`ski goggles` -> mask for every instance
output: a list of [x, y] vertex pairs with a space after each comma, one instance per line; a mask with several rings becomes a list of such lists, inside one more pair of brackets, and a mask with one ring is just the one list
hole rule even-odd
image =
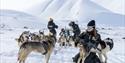
[[88, 33], [89, 32], [93, 31], [94, 27], [95, 26], [88, 26], [87, 29]]

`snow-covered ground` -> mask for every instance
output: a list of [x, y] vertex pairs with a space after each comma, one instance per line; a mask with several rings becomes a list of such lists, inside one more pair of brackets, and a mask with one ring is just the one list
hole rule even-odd
[[[16, 41], [15, 42], [15, 38], [18, 38], [20, 34], [24, 31], [28, 30], [32, 32], [39, 32], [37, 31], [42, 30], [46, 31], [46, 35], [48, 33], [47, 26], [46, 27], [48, 20], [46, 20], [50, 17], [54, 18], [55, 22], [55, 23], [59, 25], [59, 28], [57, 29], [57, 33], [59, 33], [61, 27], [62, 28], [69, 28], [68, 25], [69, 22], [73, 20], [74, 21], [79, 24], [81, 30], [84, 31], [86, 28], [87, 23], [92, 19], [96, 19], [97, 29], [100, 34], [102, 39], [109, 37], [113, 39], [114, 43], [114, 47], [108, 54], [108, 63], [125, 63], [125, 15], [123, 14], [117, 14], [113, 12], [112, 11], [110, 8], [110, 11], [107, 7], [111, 8], [112, 6], [113, 5], [113, 8], [117, 6], [119, 8], [118, 6], [120, 5], [116, 4], [112, 4], [110, 7], [107, 5], [108, 1], [103, 4], [97, 4], [96, 2], [97, 0], [94, 3], [94, 0], [77, 0], [79, 1], [73, 0], [37, 0], [40, 2], [35, 4], [35, 2], [34, 1], [34, 5], [29, 8], [27, 6], [20, 4], [22, 3], [21, 1], [19, 5], [22, 7], [17, 6], [18, 8], [15, 7], [17, 5], [13, 4], [14, 6], [15, 9], [18, 9], [18, 11], [17, 11], [9, 9], [9, 10], [2, 9], [2, 11], [0, 8], [0, 63], [16, 63], [17, 59], [17, 55], [18, 53], [19, 47]], [[54, 51], [57, 51], [57, 55], [53, 52], [51, 56], [50, 61], [49, 63], [73, 63], [72, 61], [72, 57], [77, 53], [79, 49], [74, 47], [70, 47], [62, 48], [57, 45], [59, 44], [56, 44]], [[29, 55], [26, 61], [26, 63], [43, 63], [44, 61], [44, 56], [38, 53], [33, 52], [33, 53]], [[19, 12], [19, 10], [26, 10], [27, 8], [27, 13], [21, 12]], [[12, 3], [11, 3], [10, 8], [12, 4]], [[114, 1], [117, 2], [116, 0]], [[29, 13], [31, 14], [26, 14]], [[36, 16], [37, 14], [37, 18]]]
[[[24, 31], [28, 30], [32, 32], [39, 32], [37, 31], [42, 30], [46, 31], [46, 35], [48, 32], [47, 28], [46, 30], [47, 21], [45, 21], [41, 19], [39, 19], [30, 15], [28, 15], [24, 13], [15, 12], [9, 11], [10, 12], [6, 11], [0, 14], [0, 19], [1, 20], [0, 23], [0, 63], [16, 63], [17, 59], [18, 49], [19, 51], [19, 45], [18, 47], [16, 40], [15, 42], [15, 38], [18, 38], [20, 34]], [[125, 63], [125, 45], [125, 39], [122, 38], [125, 38], [125, 27], [119, 26], [110, 26], [103, 24], [98, 24], [97, 22], [97, 27], [98, 31], [101, 35], [102, 40], [103, 39], [109, 37], [113, 39], [115, 44], [113, 49], [108, 54], [108, 63]], [[57, 44], [54, 50], [55, 51], [57, 51], [57, 54], [56, 54], [53, 52], [50, 59], [50, 63], [73, 63], [72, 61], [72, 57], [77, 53], [79, 49], [77, 48], [72, 47], [62, 48], [59, 47], [58, 44]], [[43, 63], [44, 61], [44, 56], [38, 53], [33, 52], [33, 53], [29, 55], [26, 61], [26, 63]], [[57, 33], [59, 33], [60, 29], [60, 28], [64, 27], [68, 27], [68, 22], [71, 22], [68, 20], [56, 20], [55, 22], [59, 25], [59, 29], [57, 29]], [[86, 23], [81, 22], [77, 22], [80, 26], [80, 28], [84, 31], [86, 28]], [[28, 27], [28, 29], [23, 28], [25, 27]]]
[[[15, 38], [19, 37], [19, 36], [21, 33], [22, 32], [26, 30], [30, 30], [32, 32], [40, 30], [38, 29], [21, 29], [17, 28], [13, 29], [8, 29], [4, 28], [2, 29], [1, 27], [0, 34], [0, 58], [1, 56], [0, 61], [0, 63], [16, 63], [17, 59], [17, 56], [19, 48], [16, 41], [15, 42]], [[100, 29], [102, 28], [98, 29], [98, 30], [101, 35], [102, 39], [107, 38], [105, 37], [109, 37], [113, 39], [114, 40], [114, 44], [115, 44], [113, 49], [108, 54], [108, 63], [125, 63], [125, 39], [122, 38], [125, 37], [125, 28], [121, 27], [112, 27], [114, 28], [105, 27], [107, 28], [103, 27], [106, 29]], [[58, 46], [58, 43], [55, 49], [56, 51], [57, 49], [57, 54], [54, 54], [54, 51], [52, 55], [51, 54], [50, 63], [73, 63], [72, 61], [72, 57], [78, 52], [78, 48], [71, 47], [63, 48], [59, 49], [61, 48]], [[44, 59], [44, 56], [38, 53], [33, 52], [33, 53], [29, 55], [26, 61], [26, 63], [43, 63]]]

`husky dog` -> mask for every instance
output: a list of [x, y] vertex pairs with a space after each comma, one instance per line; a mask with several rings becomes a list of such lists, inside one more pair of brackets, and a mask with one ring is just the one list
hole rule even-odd
[[50, 56], [52, 52], [56, 42], [55, 41], [55, 36], [51, 35], [47, 35], [46, 37], [45, 35], [45, 41], [37, 42], [34, 41], [30, 42], [30, 41], [23, 43], [20, 47], [18, 54], [18, 63], [25, 63], [25, 61], [28, 55], [33, 51], [35, 51], [41, 53], [43, 55], [45, 55], [45, 63], [48, 63], [49, 61]]
[[62, 28], [60, 34], [59, 32], [59, 36], [60, 36], [58, 41], [60, 44], [60, 46], [69, 46], [70, 44], [69, 43], [69, 39], [70, 33], [68, 29], [66, 29]]
[[[111, 38], [107, 38], [105, 39], [101, 42], [100, 43], [97, 48], [98, 48], [99, 51], [100, 49], [99, 53], [99, 57], [102, 63], [106, 63], [107, 63], [107, 55], [106, 54], [110, 51], [111, 51], [114, 45], [113, 40]], [[103, 62], [102, 55], [104, 56], [105, 60], [104, 62]]]
[[44, 36], [44, 31], [40, 31], [37, 33], [38, 32], [30, 33], [30, 31], [24, 31], [20, 36], [20, 37], [15, 39], [18, 43], [18, 44], [20, 47], [22, 43], [29, 41], [42, 41], [43, 40], [45, 35]]
[[[83, 63], [84, 62], [86, 58], [90, 53], [90, 52], [94, 52], [99, 54], [99, 58], [102, 63], [106, 63], [107, 63], [107, 55], [106, 55], [108, 51], [112, 50], [112, 49], [114, 45], [113, 40], [111, 38], [107, 38], [105, 39], [99, 43], [96, 49], [95, 48], [91, 48], [89, 52], [87, 52], [85, 48], [87, 47], [81, 44], [79, 44], [80, 52], [80, 57], [78, 59], [77, 63], [80, 63], [82, 59]], [[103, 62], [102, 55], [104, 56], [105, 60], [104, 62]]]
[[69, 36], [68, 40], [71, 45], [75, 47], [79, 46], [77, 45], [79, 44], [75, 45], [76, 40], [72, 38], [74, 37], [73, 36]]
[[64, 36], [61, 36], [61, 38], [60, 36], [58, 41], [60, 44], [60, 46], [72, 46], [71, 41], [74, 41], [72, 39]]
[[67, 45], [67, 40], [66, 36], [62, 35], [63, 36], [60, 36], [58, 41], [60, 44], [60, 46], [67, 46], [68, 44]]
[[19, 38], [14, 39], [18, 42], [19, 47], [20, 45], [21, 47], [21, 44], [29, 40], [30, 32], [31, 31], [25, 31], [23, 32], [22, 33], [19, 37]]
[[44, 37], [44, 32], [42, 31], [38, 31], [40, 32], [35, 32], [30, 34], [30, 37], [32, 41], [42, 41]]

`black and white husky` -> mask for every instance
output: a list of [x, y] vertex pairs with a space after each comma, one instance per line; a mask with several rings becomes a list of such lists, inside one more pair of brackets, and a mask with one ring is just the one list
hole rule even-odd
[[[107, 38], [105, 39], [101, 42], [100, 43], [97, 48], [100, 49], [99, 53], [99, 57], [102, 63], [107, 63], [107, 53], [112, 50], [112, 49], [114, 45], [113, 40], [111, 38]], [[103, 60], [103, 55], [105, 59], [105, 61], [103, 61]]]
[[[78, 59], [77, 63], [80, 63], [81, 60], [83, 60], [83, 63], [84, 63], [85, 59], [89, 56], [90, 52], [93, 52], [98, 53], [100, 61], [103, 63], [107, 63], [107, 55], [106, 54], [110, 51], [111, 51], [114, 45], [113, 40], [111, 38], [107, 38], [103, 40], [98, 44], [98, 45], [96, 49], [95, 48], [91, 48], [89, 52], [87, 52], [84, 45], [80, 46], [80, 57]], [[105, 61], [103, 61], [103, 60], [103, 55], [105, 59]], [[90, 59], [90, 61], [91, 61], [91, 60]]]

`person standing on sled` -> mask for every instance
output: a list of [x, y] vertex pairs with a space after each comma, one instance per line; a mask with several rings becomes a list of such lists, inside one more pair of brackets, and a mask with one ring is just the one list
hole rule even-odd
[[74, 40], [77, 38], [75, 37], [78, 37], [81, 32], [79, 27], [78, 24], [77, 24], [73, 21], [72, 20], [69, 24], [70, 27], [72, 27], [74, 35], [73, 36], [73, 41], [75, 41], [75, 46], [77, 46], [78, 43]]
[[56, 30], [54, 30], [58, 28], [58, 26], [54, 23], [52, 18], [50, 18], [50, 19], [47, 26], [49, 30], [49, 32], [51, 32], [55, 37], [56, 42], [57, 41], [56, 36]]
[[[96, 29], [95, 26], [95, 20], [91, 20], [87, 25], [87, 27], [86, 32], [82, 32], [79, 36], [77, 40], [81, 42], [85, 47], [86, 51], [89, 52], [92, 47], [95, 48], [97, 48], [97, 46], [101, 40], [100, 34], [98, 34]], [[95, 52], [91, 52], [89, 56], [85, 59], [84, 63], [100, 63], [100, 61], [98, 57]], [[78, 52], [77, 56], [76, 54], [74, 58], [73, 56], [73, 61], [76, 63], [77, 63], [78, 59], [80, 55]], [[83, 41], [82, 42], [82, 40], [83, 40]], [[81, 61], [82, 63], [82, 60]]]

